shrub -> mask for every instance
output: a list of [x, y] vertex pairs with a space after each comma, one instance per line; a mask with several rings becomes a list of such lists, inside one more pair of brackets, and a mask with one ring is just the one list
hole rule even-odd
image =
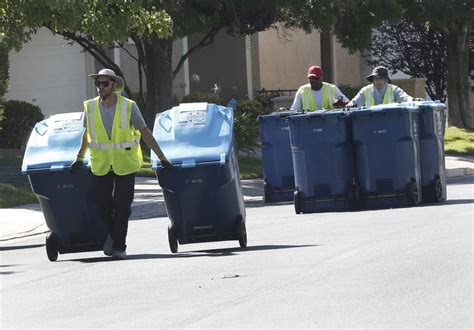
[[276, 91], [272, 91], [268, 92], [264, 89], [263, 89], [259, 91], [256, 91], [255, 100], [259, 102], [262, 106], [263, 108], [263, 112], [267, 114], [272, 112], [273, 110], [273, 102], [270, 100], [275, 97], [281, 96], [284, 94], [283, 93]]
[[234, 128], [236, 143], [236, 147], [238, 151], [243, 151], [253, 153], [255, 148], [258, 147], [259, 128], [258, 127], [257, 119], [259, 115], [264, 113], [264, 108], [260, 102], [255, 100], [242, 100], [237, 103], [237, 108], [234, 115]]
[[32, 129], [36, 123], [44, 119], [44, 117], [39, 107], [24, 101], [10, 100], [4, 103], [3, 117], [0, 122], [0, 148], [13, 149], [19, 149], [25, 146]]
[[354, 87], [349, 85], [341, 84], [342, 85], [338, 85], [338, 87], [343, 94], [350, 100], [359, 92], [361, 88], [365, 86], [366, 85], [358, 86]]
[[9, 53], [8, 48], [4, 45], [0, 43], [0, 102], [2, 102], [4, 96], [8, 88], [9, 76]]

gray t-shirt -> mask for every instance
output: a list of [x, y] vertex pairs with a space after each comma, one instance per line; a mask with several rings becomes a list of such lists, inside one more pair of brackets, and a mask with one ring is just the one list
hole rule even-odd
[[[99, 107], [103, 124], [110, 140], [111, 137], [113, 122], [115, 115], [116, 103], [109, 107], [99, 101]], [[130, 125], [131, 124], [135, 129], [139, 130], [147, 126], [142, 115], [139, 110], [138, 106], [134, 102], [132, 106]], [[86, 116], [84, 116], [83, 127], [87, 127]]]
[[[399, 103], [404, 102], [411, 101], [412, 97], [405, 93], [400, 87], [394, 85], [394, 94], [395, 100], [393, 101]], [[359, 107], [365, 105], [365, 96], [362, 89], [358, 93], [350, 102], [347, 106], [353, 107], [357, 106]], [[386, 89], [387, 89], [388, 85], [386, 83], [381, 90], [374, 88], [373, 96], [375, 101], [374, 105], [382, 104]]]

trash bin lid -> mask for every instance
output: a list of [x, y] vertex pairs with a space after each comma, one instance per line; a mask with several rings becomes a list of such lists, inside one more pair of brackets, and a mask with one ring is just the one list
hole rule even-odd
[[421, 109], [425, 109], [429, 108], [442, 110], [446, 109], [446, 105], [440, 101], [438, 100], [434, 101], [428, 100], [430, 101], [417, 101], [402, 103], [403, 104], [407, 104], [417, 106]]
[[310, 118], [319, 118], [340, 117], [345, 117], [348, 115], [348, 111], [341, 110], [337, 109], [330, 109], [332, 110], [315, 111], [302, 113], [298, 113], [294, 115], [288, 117], [288, 122], [297, 121], [302, 121], [307, 120]]
[[[59, 171], [69, 167], [71, 163], [75, 160], [80, 147], [82, 134], [84, 130], [83, 125], [83, 112], [74, 112], [54, 115], [42, 121], [37, 123], [32, 131], [27, 144], [22, 165], [22, 173], [27, 174], [33, 171], [44, 170], [55, 171]], [[84, 162], [88, 163], [89, 156], [87, 152]]]
[[368, 108], [355, 109], [351, 111], [351, 116], [367, 115], [374, 113], [382, 113], [398, 111], [398, 112], [407, 111], [416, 111], [420, 109], [410, 101], [410, 103], [406, 103], [399, 103], [383, 104], [372, 106]]
[[[197, 164], [202, 163], [225, 163], [228, 159], [233, 142], [233, 112], [232, 108], [209, 103], [202, 102], [200, 103], [183, 103], [168, 110], [156, 115], [154, 124], [153, 135], [157, 141], [166, 157], [174, 165], [180, 165], [183, 167], [193, 167]], [[151, 160], [153, 169], [161, 168], [161, 164], [154, 152], [151, 152]]]
[[282, 117], [286, 117], [296, 115], [301, 114], [301, 112], [291, 111], [282, 111], [280, 112], [273, 112], [269, 114], [261, 115], [258, 116], [258, 121], [267, 120], [273, 120], [278, 119]]

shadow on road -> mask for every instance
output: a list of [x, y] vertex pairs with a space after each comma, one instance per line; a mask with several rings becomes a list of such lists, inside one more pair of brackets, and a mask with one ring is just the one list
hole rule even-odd
[[[251, 246], [244, 248], [237, 247], [235, 248], [230, 248], [207, 250], [189, 251], [173, 254], [136, 254], [128, 255], [126, 260], [156, 259], [183, 258], [209, 257], [230, 256], [251, 251], [256, 251], [273, 250], [295, 248], [316, 247], [320, 245], [262, 245], [258, 246]], [[95, 258], [87, 258], [67, 260], [60, 260], [63, 261], [76, 261], [84, 263], [91, 263], [107, 261], [117, 261], [109, 257], [97, 257]]]
[[8, 246], [0, 246], [0, 251], [4, 251], [15, 250], [23, 249], [36, 248], [42, 247], [46, 244], [32, 244], [30, 245], [26, 245]]
[[455, 199], [453, 200], [449, 199], [445, 200], [447, 201], [436, 203], [428, 203], [417, 205], [417, 207], [427, 207], [436, 206], [453, 205], [466, 204], [470, 204], [474, 203], [474, 199]]

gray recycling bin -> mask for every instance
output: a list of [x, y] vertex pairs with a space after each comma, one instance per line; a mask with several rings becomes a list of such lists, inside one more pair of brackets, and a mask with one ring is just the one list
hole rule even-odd
[[183, 103], [171, 109], [157, 114], [154, 125], [153, 134], [169, 161], [173, 164], [173, 168], [163, 168], [159, 160], [154, 153], [151, 154], [152, 168], [156, 171], [159, 183], [163, 191], [167, 212], [170, 222], [168, 229], [169, 246], [172, 253], [178, 252], [178, 244], [231, 240], [238, 240], [241, 247], [247, 247], [246, 214], [237, 159], [234, 148], [233, 129], [233, 108], [204, 103]]
[[55, 115], [36, 124], [29, 138], [26, 148], [22, 166], [22, 173], [28, 175], [32, 191], [37, 195], [47, 225], [50, 231], [46, 239], [46, 250], [49, 261], [57, 261], [58, 254], [102, 250], [107, 234], [93, 202], [93, 195], [92, 174], [88, 165], [89, 157], [87, 153], [84, 162], [85, 166], [72, 174], [69, 169], [71, 164], [75, 159], [80, 146], [81, 138], [83, 131], [83, 113], [78, 112]]

